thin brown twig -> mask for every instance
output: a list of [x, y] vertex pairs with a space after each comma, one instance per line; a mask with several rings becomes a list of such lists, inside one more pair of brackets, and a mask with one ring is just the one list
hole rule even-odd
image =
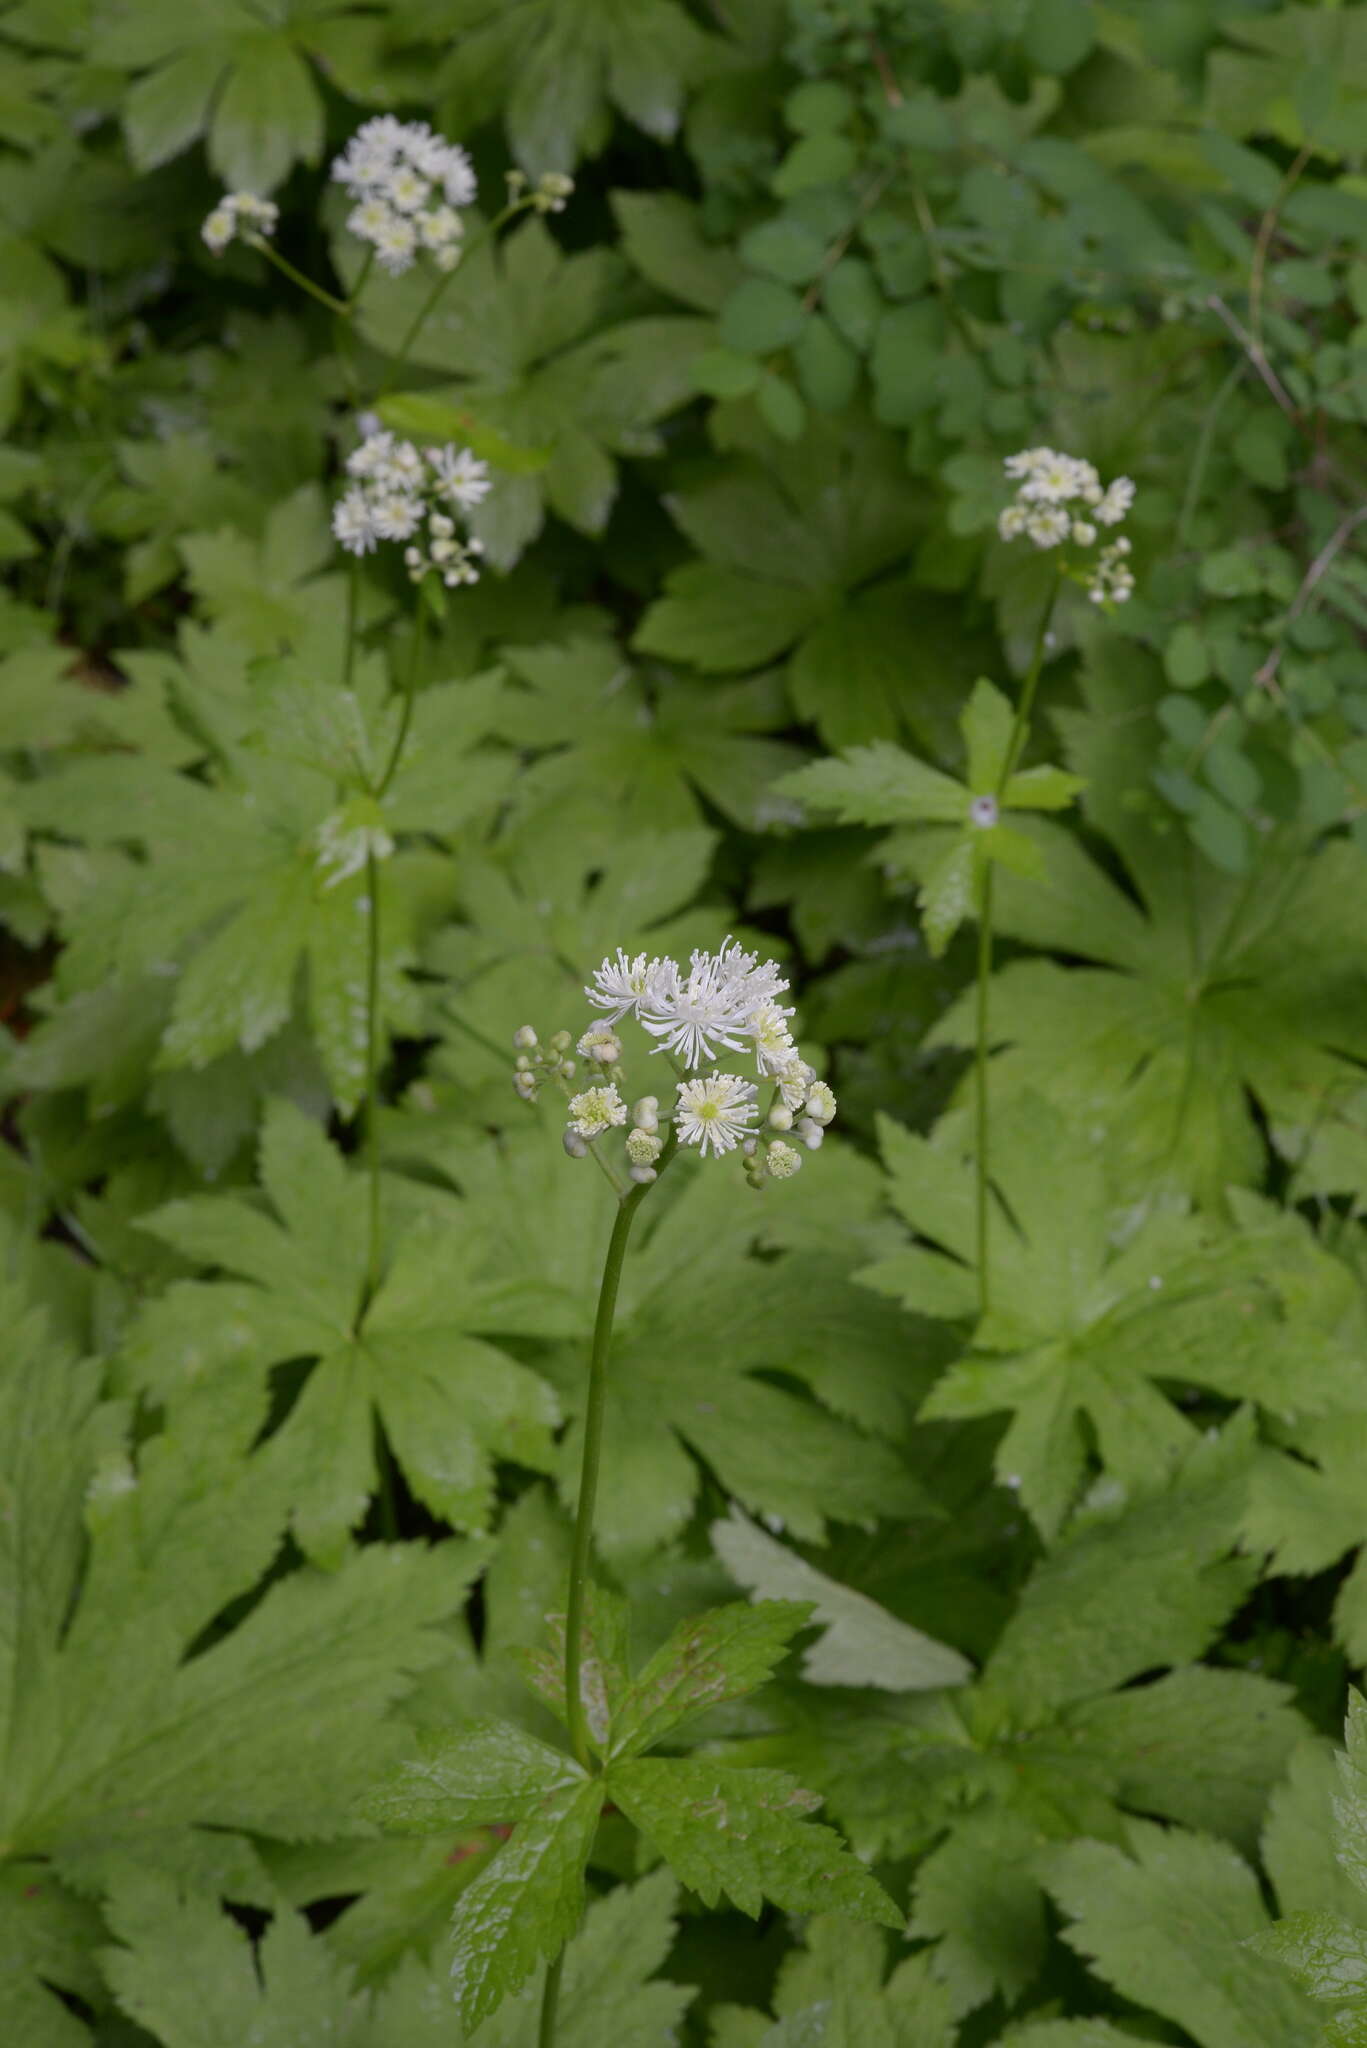
[[1315, 588], [1330, 568], [1335, 558], [1357, 527], [1367, 519], [1367, 504], [1363, 504], [1344, 517], [1310, 564], [1288, 608], [1278, 640], [1252, 679], [1255, 685], [1281, 695], [1276, 679], [1284, 648], [1286, 630], [1305, 608]]
[[1300, 412], [1268, 360], [1259, 342], [1239, 320], [1219, 294], [1213, 293], [1207, 297], [1207, 306], [1215, 312], [1244, 350], [1253, 366], [1281, 409], [1298, 425], [1302, 424]]
[[1265, 269], [1272, 239], [1279, 221], [1282, 208], [1313, 153], [1311, 145], [1307, 142], [1287, 170], [1275, 197], [1260, 221], [1251, 267], [1249, 293], [1249, 317], [1250, 331], [1259, 352], [1265, 354], [1263, 339], [1262, 308]]

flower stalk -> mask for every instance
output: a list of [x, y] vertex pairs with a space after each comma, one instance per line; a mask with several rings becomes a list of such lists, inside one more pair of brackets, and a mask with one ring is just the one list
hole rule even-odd
[[[975, 1226], [979, 1313], [985, 1318], [991, 1306], [990, 1250], [990, 1098], [988, 1059], [990, 1028], [990, 983], [993, 965], [993, 865], [987, 863], [982, 879], [979, 918], [975, 1003], [974, 1082], [975, 1109]], [[1000, 806], [1025, 746], [1049, 638], [1049, 630], [1064, 572], [1061, 564], [1057, 565], [1037, 628], [1028, 668], [1017, 704], [995, 791], [995, 803]]]

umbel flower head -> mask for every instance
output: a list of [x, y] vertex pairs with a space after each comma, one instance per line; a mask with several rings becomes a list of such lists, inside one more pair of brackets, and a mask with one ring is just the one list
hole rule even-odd
[[432, 571], [448, 589], [477, 581], [482, 542], [459, 531], [458, 522], [487, 495], [490, 485], [487, 466], [468, 450], [447, 445], [419, 450], [415, 444], [382, 430], [370, 432], [346, 461], [349, 482], [333, 513], [333, 534], [343, 549], [358, 556], [373, 551], [382, 540], [406, 543], [403, 561], [415, 583]]
[[1017, 484], [1016, 497], [998, 516], [998, 533], [1007, 542], [1024, 536], [1040, 549], [1067, 548], [1066, 571], [1084, 584], [1091, 600], [1101, 606], [1124, 602], [1133, 594], [1134, 579], [1126, 561], [1131, 543], [1121, 535], [1092, 558], [1086, 553], [1098, 543], [1099, 529], [1117, 527], [1128, 514], [1136, 493], [1132, 479], [1122, 475], [1104, 487], [1092, 463], [1045, 447], [1034, 447], [1005, 458], [1004, 471]]
[[278, 225], [279, 211], [275, 203], [245, 192], [226, 194], [207, 216], [201, 230], [203, 240], [214, 255], [220, 255], [237, 237], [249, 242], [260, 242], [270, 238]]
[[332, 165], [332, 176], [356, 201], [345, 223], [350, 231], [370, 246], [382, 268], [394, 276], [407, 271], [425, 253], [441, 271], [452, 271], [459, 261], [464, 225], [460, 211], [474, 203], [477, 186], [471, 162], [463, 148], [434, 133], [425, 122], [401, 122], [390, 114], [366, 121]]
[[[835, 1094], [797, 1053], [789, 1027], [794, 1012], [776, 1000], [788, 985], [774, 961], [762, 961], [729, 936], [716, 952], [694, 951], [686, 969], [672, 959], [618, 952], [604, 960], [584, 992], [603, 1015], [575, 1040], [559, 1031], [543, 1049], [531, 1025], [516, 1032], [514, 1086], [523, 1100], [536, 1100], [543, 1085], [551, 1081], [568, 1095], [576, 1064], [565, 1056], [570, 1045], [598, 1067], [602, 1082], [569, 1098], [565, 1150], [579, 1158], [629, 1120], [623, 1146], [628, 1181], [649, 1184], [679, 1145], [696, 1148], [702, 1157], [739, 1153], [751, 1186], [792, 1178], [803, 1162], [788, 1133], [809, 1150], [817, 1150], [836, 1111]], [[620, 1023], [634, 1016], [674, 1068], [679, 1081], [672, 1106], [662, 1110], [658, 1095], [642, 1095], [628, 1110], [620, 1087], [625, 1079]], [[715, 1063], [721, 1050], [751, 1055], [757, 1079], [720, 1069]], [[760, 1085], [772, 1085], [768, 1108], [761, 1112]], [[604, 1169], [620, 1188], [615, 1170], [596, 1152]], [[660, 1135], [662, 1119], [673, 1127], [667, 1139]]]

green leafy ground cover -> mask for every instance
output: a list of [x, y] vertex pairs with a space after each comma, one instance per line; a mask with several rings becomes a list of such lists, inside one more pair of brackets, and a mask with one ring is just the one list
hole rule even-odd
[[[1367, 2033], [1367, 1355], [1367, 8], [1323, 0], [2, 0], [0, 23], [0, 950], [6, 1143], [0, 1153], [0, 2040], [17, 2048], [664, 2048], [1353, 2048]], [[840, 1116], [798, 1177], [752, 1194], [736, 1160], [678, 1159], [642, 1208], [617, 1307], [588, 1617], [572, 1646], [564, 1618], [611, 1189], [510, 1086], [516, 1028], [586, 1025], [583, 982], [605, 955], [716, 949], [728, 933], [784, 966]], [[362, 410], [490, 461], [481, 579], [431, 604], [390, 547], [351, 564], [329, 527]], [[329, 163], [364, 119], [391, 109], [469, 147], [480, 192], [451, 278], [365, 266]], [[1133, 480], [1131, 599], [1107, 609], [998, 526], [1013, 452], [1046, 444]], [[215, 257], [200, 226], [226, 186], [279, 204], [275, 252], [346, 309], [337, 316], [240, 240]], [[546, 172], [574, 178], [563, 210], [530, 201]], [[483, 241], [514, 170], [524, 199]]]

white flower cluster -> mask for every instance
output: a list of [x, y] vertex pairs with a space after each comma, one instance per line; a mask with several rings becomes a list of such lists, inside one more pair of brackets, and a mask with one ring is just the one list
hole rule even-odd
[[[1132, 479], [1122, 475], [1103, 488], [1095, 467], [1088, 461], [1044, 447], [1034, 447], [1005, 458], [1005, 473], [1017, 484], [1016, 499], [998, 515], [998, 532], [1004, 541], [1026, 537], [1040, 550], [1067, 545], [1088, 550], [1097, 542], [1100, 528], [1117, 527], [1128, 514], [1136, 493]], [[1121, 537], [1104, 549], [1099, 557], [1083, 566], [1081, 578], [1091, 599], [1098, 604], [1123, 602], [1133, 594], [1134, 579], [1123, 559], [1129, 552], [1129, 541]]]
[[[671, 959], [619, 953], [603, 962], [585, 993], [606, 1016], [586, 1029], [576, 1043], [577, 1054], [604, 1070], [604, 1080], [569, 1097], [565, 1150], [582, 1157], [597, 1138], [630, 1122], [625, 1141], [629, 1178], [639, 1184], [655, 1180], [662, 1149], [659, 1097], [643, 1096], [629, 1109], [620, 1091], [623, 1049], [617, 1026], [627, 1014], [636, 1018], [664, 1052], [690, 1071], [713, 1063], [721, 1049], [752, 1052], [758, 1076], [773, 1083], [773, 1098], [761, 1126], [758, 1083], [736, 1073], [686, 1071], [666, 1120], [674, 1123], [674, 1141], [718, 1158], [739, 1148], [751, 1185], [793, 1177], [803, 1162], [787, 1133], [815, 1151], [836, 1111], [835, 1095], [796, 1052], [788, 1022], [794, 1013], [776, 1000], [788, 986], [774, 961], [762, 962], [729, 937], [716, 953], [694, 951], [686, 970]], [[575, 1070], [568, 1033], [557, 1033], [543, 1050], [529, 1025], [516, 1034], [514, 1085], [524, 1100], [535, 1100], [547, 1078], [566, 1087]]]
[[716, 954], [694, 951], [686, 972], [670, 958], [627, 957], [623, 951], [603, 962], [584, 993], [615, 1023], [629, 1013], [637, 1017], [649, 1033], [662, 1041], [655, 1050], [675, 1054], [689, 1070], [714, 1061], [719, 1047], [734, 1051], [753, 1046], [760, 1075], [774, 1074], [794, 1056], [787, 1020], [794, 1014], [774, 1001], [789, 986], [773, 961], [762, 962], [728, 937]]
[[346, 221], [349, 230], [372, 247], [380, 264], [391, 275], [403, 274], [425, 251], [443, 272], [457, 267], [464, 226], [459, 210], [474, 203], [477, 184], [468, 154], [420, 122], [401, 122], [391, 114], [373, 118], [362, 125], [332, 166], [332, 176], [356, 201]]
[[458, 533], [456, 515], [467, 515], [491, 489], [487, 466], [468, 450], [447, 445], [423, 449], [387, 431], [371, 432], [347, 460], [348, 486], [334, 508], [332, 526], [335, 539], [348, 552], [363, 556], [383, 541], [405, 542], [404, 562], [415, 583], [433, 571], [449, 589], [478, 581], [477, 557], [484, 551], [480, 540]]
[[220, 255], [239, 235], [246, 241], [261, 241], [273, 235], [278, 224], [279, 210], [275, 203], [245, 192], [226, 194], [207, 216], [201, 230], [203, 240], [214, 255]]

